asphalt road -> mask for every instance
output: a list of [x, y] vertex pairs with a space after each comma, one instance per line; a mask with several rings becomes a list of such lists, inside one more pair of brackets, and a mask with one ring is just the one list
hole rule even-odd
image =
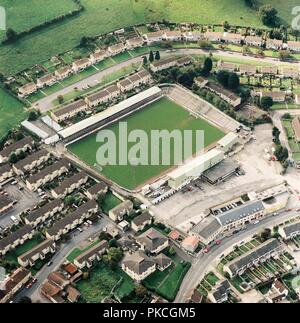
[[[95, 74], [84, 79], [52, 94], [36, 102], [33, 106], [40, 110], [43, 113], [45, 113], [53, 108], [52, 102], [60, 95], [65, 95], [70, 92], [74, 91], [74, 88], [82, 89], [88, 86], [95, 86], [97, 82], [106, 76], [111, 74], [123, 68], [135, 63], [141, 62], [144, 55], [139, 56], [113, 66], [109, 68], [95, 73]], [[215, 56], [217, 55], [226, 57], [230, 58], [234, 57], [238, 59], [248, 60], [253, 61], [258, 61], [277, 65], [281, 65], [283, 64], [288, 65], [295, 66], [295, 63], [283, 62], [275, 58], [269, 58], [269, 57], [257, 59], [257, 58], [250, 56], [245, 57], [245, 55], [234, 52], [218, 50], [214, 50], [213, 52]], [[181, 54], [190, 55], [207, 55], [208, 51], [201, 49], [182, 48], [184, 49], [177, 49], [176, 52], [172, 53], [161, 50], [161, 57]]]
[[235, 244], [252, 236], [258, 233], [265, 228], [273, 227], [294, 217], [300, 215], [294, 211], [287, 213], [282, 213], [274, 217], [269, 217], [263, 220], [257, 225], [248, 225], [246, 230], [242, 231], [237, 234], [227, 238], [223, 239], [221, 245], [213, 247], [208, 254], [201, 254], [192, 264], [191, 268], [185, 277], [175, 300], [175, 303], [184, 303], [187, 299], [192, 291], [200, 282], [203, 277], [209, 270], [210, 266], [216, 264], [219, 258], [222, 254], [226, 253], [227, 249], [231, 248]]

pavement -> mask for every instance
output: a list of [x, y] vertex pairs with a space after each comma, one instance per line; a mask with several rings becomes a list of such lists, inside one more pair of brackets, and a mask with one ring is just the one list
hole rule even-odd
[[[41, 111], [41, 113], [45, 113], [54, 108], [52, 103], [59, 95], [63, 96], [71, 92], [76, 88], [79, 90], [81, 90], [89, 86], [93, 87], [104, 78], [109, 75], [123, 68], [132, 65], [130, 64], [141, 63], [144, 55], [133, 58], [96, 73], [82, 80], [56, 92], [34, 103], [33, 106]], [[166, 50], [161, 49], [161, 57], [163, 57], [181, 54], [182, 55], [207, 55], [210, 51], [205, 50], [196, 48], [195, 49], [189, 48], [184, 48], [180, 49], [177, 49], [176, 52], [171, 53]], [[258, 60], [257, 58], [250, 56], [245, 56], [242, 54], [234, 52], [219, 50], [213, 50], [213, 55], [231, 58], [253, 61], [257, 62]], [[267, 58], [260, 58], [259, 61], [275, 65], [288, 65], [295, 66], [295, 64], [300, 64], [300, 63], [295, 63], [283, 62], [275, 58], [265, 57]]]

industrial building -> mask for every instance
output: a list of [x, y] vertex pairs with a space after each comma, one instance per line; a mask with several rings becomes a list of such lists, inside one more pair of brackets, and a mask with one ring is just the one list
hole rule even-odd
[[210, 151], [195, 158], [191, 161], [178, 168], [174, 171], [169, 174], [168, 185], [172, 188], [177, 190], [181, 188], [192, 180], [197, 178], [201, 176], [205, 171], [211, 168], [221, 162], [225, 157], [224, 152], [218, 149], [214, 149]]

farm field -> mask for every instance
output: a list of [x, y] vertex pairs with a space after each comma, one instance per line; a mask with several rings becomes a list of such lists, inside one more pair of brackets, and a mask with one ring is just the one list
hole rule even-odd
[[[12, 28], [17, 32], [21, 32], [27, 30], [40, 24], [53, 19], [67, 13], [77, 8], [73, 0], [50, 0], [52, 1], [44, 0], [30, 0], [30, 5], [28, 5], [28, 0], [0, 0], [0, 6], [4, 7], [6, 11], [6, 20], [7, 28]], [[5, 32], [0, 31], [0, 40], [3, 40], [5, 37]]]
[[24, 107], [21, 102], [20, 102], [15, 98], [0, 88], [0, 138], [1, 138], [10, 130], [15, 127], [26, 118], [27, 114], [27, 113], [24, 109]]
[[[164, 98], [143, 109], [135, 113], [127, 118], [128, 133], [133, 130], [139, 129], [144, 130], [149, 138], [151, 137], [151, 130], [167, 130], [171, 132], [176, 129], [181, 131], [190, 130], [194, 131], [193, 149], [193, 153], [196, 153], [195, 134], [195, 130], [203, 130], [205, 135], [204, 141], [205, 147], [210, 145], [221, 139], [225, 135], [222, 131], [216, 128], [203, 119], [197, 119], [190, 115], [189, 112], [173, 102]], [[167, 170], [171, 167], [166, 165], [150, 166], [140, 165], [133, 167], [130, 165], [123, 166], [119, 165], [115, 166], [109, 165], [102, 167], [101, 173], [111, 180], [126, 188], [133, 189], [139, 186]], [[71, 144], [68, 149], [89, 165], [99, 171], [99, 166], [96, 162], [96, 153], [100, 146], [96, 141], [97, 134], [93, 134], [80, 141]], [[117, 143], [119, 139], [119, 124], [117, 123], [106, 128], [115, 132]], [[174, 144], [172, 142], [170, 152], [172, 157], [174, 154]], [[128, 144], [128, 152], [133, 145], [134, 144]], [[171, 158], [171, 164], [174, 165], [174, 158]], [[151, 147], [149, 147], [149, 155], [151, 158]], [[161, 155], [162, 147], [161, 143], [159, 149]], [[119, 156], [117, 148], [117, 158]]]
[[[150, 1], [142, 0], [137, 1], [131, 0], [114, 1], [108, 0], [80, 0], [85, 9], [80, 15], [55, 24], [44, 30], [33, 33], [13, 44], [0, 46], [0, 53], [1, 61], [0, 72], [9, 75], [46, 60], [52, 56], [68, 51], [77, 46], [83, 36], [99, 35], [122, 27], [165, 19], [176, 22], [196, 22], [204, 24], [219, 24], [226, 20], [232, 24], [247, 26], [263, 27], [254, 11], [246, 6], [244, 0], [229, 0], [225, 1], [219, 0], [202, 1], [194, 0], [175, 0], [171, 2], [167, 0], [154, 0]], [[58, 7], [52, 5], [40, 16], [38, 6], [27, 6], [39, 19], [43, 19], [56, 16], [58, 8], [63, 9], [70, 4], [70, 0], [55, 0], [55, 3], [60, 3]], [[291, 24], [290, 11], [297, 4], [295, 0], [283, 1], [281, 0], [271, 4], [279, 9], [285, 23]], [[22, 26], [27, 24], [16, 13], [10, 18], [12, 26]], [[0, 5], [9, 2], [1, 0]], [[18, 3], [18, 7], [22, 11], [22, 6]], [[262, 1], [267, 4], [272, 1]]]

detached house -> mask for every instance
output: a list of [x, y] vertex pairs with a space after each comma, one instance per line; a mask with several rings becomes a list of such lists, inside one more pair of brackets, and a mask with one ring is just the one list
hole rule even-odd
[[139, 236], [138, 236], [136, 240], [143, 250], [150, 252], [152, 254], [158, 254], [162, 251], [169, 246], [169, 242], [168, 238], [158, 231], [155, 229], [151, 228], [145, 232]]
[[136, 218], [132, 220], [131, 225], [132, 229], [136, 232], [141, 231], [148, 225], [151, 225], [153, 217], [152, 216], [149, 212], [146, 212], [142, 214], [136, 217]]

